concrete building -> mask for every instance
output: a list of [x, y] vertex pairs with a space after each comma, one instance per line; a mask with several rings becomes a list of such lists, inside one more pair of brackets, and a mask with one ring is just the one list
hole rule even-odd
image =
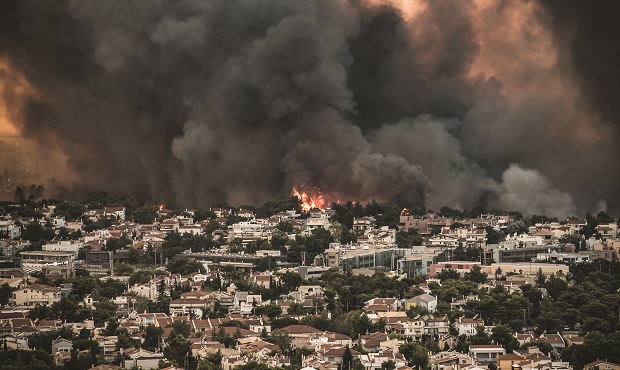
[[470, 345], [469, 350], [469, 355], [473, 358], [480, 363], [484, 364], [491, 363], [496, 363], [497, 356], [501, 356], [506, 354], [506, 350], [499, 345]]
[[500, 276], [511, 275], [518, 275], [526, 277], [535, 277], [540, 270], [546, 276], [555, 275], [559, 274], [562, 276], [566, 277], [569, 271], [569, 266], [561, 264], [537, 263], [494, 263], [489, 266], [483, 266], [482, 270], [490, 276], [497, 274]]
[[405, 310], [407, 311], [415, 307], [420, 307], [425, 309], [432, 313], [436, 311], [437, 302], [438, 302], [437, 298], [431, 295], [427, 294], [422, 294], [407, 300], [405, 300], [404, 305]]
[[42, 251], [55, 252], [64, 252], [71, 253], [77, 256], [79, 250], [83, 245], [83, 243], [79, 241], [67, 240], [60, 240], [58, 241], [51, 241], [42, 246]]
[[37, 272], [41, 272], [47, 275], [59, 275], [65, 278], [73, 277], [74, 273], [74, 254], [69, 252], [39, 251], [20, 251], [21, 261], [21, 267], [25, 274], [30, 274]]
[[449, 262], [443, 262], [435, 264], [430, 264], [430, 276], [436, 276], [442, 271], [447, 269], [451, 269], [457, 271], [462, 277], [466, 273], [470, 272], [474, 266], [481, 266], [481, 262], [465, 261], [451, 261]]
[[26, 286], [13, 292], [13, 294], [10, 300], [9, 304], [19, 306], [33, 306], [37, 304], [44, 305], [51, 305], [61, 300], [60, 288], [39, 284], [33, 284], [35, 285]]

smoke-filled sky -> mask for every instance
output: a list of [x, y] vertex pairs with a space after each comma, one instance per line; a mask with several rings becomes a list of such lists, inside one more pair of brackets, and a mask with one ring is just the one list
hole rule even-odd
[[343, 199], [390, 201], [404, 206], [496, 207], [561, 217], [598, 210], [619, 211], [620, 197], [616, 190], [619, 177], [620, 61], [616, 2], [461, 0], [194, 0], [109, 1], [7, 0], [0, 2], [0, 104], [4, 113], [0, 132], [16, 130], [37, 146], [33, 153], [43, 168], [48, 189], [65, 196], [78, 196], [97, 189], [120, 194], [135, 192], [147, 199], [191, 206], [207, 206], [219, 202], [254, 204], [289, 196], [293, 186], [320, 187], [328, 200]]

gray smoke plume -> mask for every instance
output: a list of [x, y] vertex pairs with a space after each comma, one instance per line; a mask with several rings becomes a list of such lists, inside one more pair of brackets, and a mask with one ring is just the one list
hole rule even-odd
[[[606, 203], [612, 211], [620, 202], [613, 185], [617, 133], [600, 108], [583, 98], [586, 89], [573, 68], [561, 68], [567, 48], [557, 36], [563, 27], [551, 8], [535, 2], [418, 1], [419, 10], [411, 17], [389, 2], [354, 0], [315, 0], [107, 1], [103, 2], [7, 0], [0, 3], [0, 60], [25, 83], [3, 78], [3, 98], [11, 119], [26, 137], [38, 143], [49, 168], [48, 178], [57, 193], [78, 196], [96, 188], [115, 193], [134, 191], [151, 200], [206, 207], [217, 202], [255, 204], [289, 195], [293, 186], [320, 187], [329, 200], [344, 199], [369, 200], [373, 198], [403, 205], [470, 207], [481, 204], [561, 217]], [[608, 184], [591, 180], [607, 176]]]

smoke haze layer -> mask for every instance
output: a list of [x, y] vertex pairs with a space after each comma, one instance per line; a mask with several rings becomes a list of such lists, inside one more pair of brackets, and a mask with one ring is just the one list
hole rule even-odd
[[[293, 186], [320, 187], [327, 199], [384, 200], [405, 206], [468, 207], [482, 204], [562, 217], [603, 206], [615, 211], [620, 203], [614, 184], [618, 173], [618, 117], [615, 102], [618, 86], [602, 77], [617, 79], [617, 63], [603, 63], [618, 60], [617, 44], [605, 27], [591, 28], [596, 10], [580, 11], [578, 4], [567, 8], [553, 2], [318, 0], [105, 1], [6, 1], [0, 2], [0, 60], [5, 68], [0, 80], [5, 116], [40, 149], [34, 154], [48, 171], [44, 176], [58, 194], [78, 196], [89, 190], [101, 189], [115, 194], [133, 191], [150, 200], [205, 207], [218, 202], [256, 204], [289, 195]], [[602, 62], [593, 64], [584, 54]]]

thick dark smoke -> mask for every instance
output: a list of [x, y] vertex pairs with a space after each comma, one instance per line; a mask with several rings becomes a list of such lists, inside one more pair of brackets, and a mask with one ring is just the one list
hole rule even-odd
[[557, 11], [553, 5], [525, 2], [417, 1], [413, 14], [382, 1], [338, 0], [84, 1], [7, 1], [0, 2], [0, 60], [25, 81], [19, 90], [14, 79], [2, 78], [3, 99], [11, 118], [26, 137], [38, 142], [42, 153], [60, 153], [63, 159], [51, 164], [49, 177], [58, 192], [73, 194], [98, 189], [119, 193], [134, 191], [153, 200], [204, 206], [224, 201], [233, 204], [255, 204], [288, 195], [294, 185], [318, 186], [329, 199], [385, 200], [407, 205], [471, 207], [480, 203], [561, 217], [590, 208], [617, 208], [620, 201], [613, 184], [618, 174], [614, 99], [604, 99], [617, 88], [578, 56], [606, 57], [598, 48], [616, 39], [606, 35], [591, 47], [580, 32], [579, 9]]

